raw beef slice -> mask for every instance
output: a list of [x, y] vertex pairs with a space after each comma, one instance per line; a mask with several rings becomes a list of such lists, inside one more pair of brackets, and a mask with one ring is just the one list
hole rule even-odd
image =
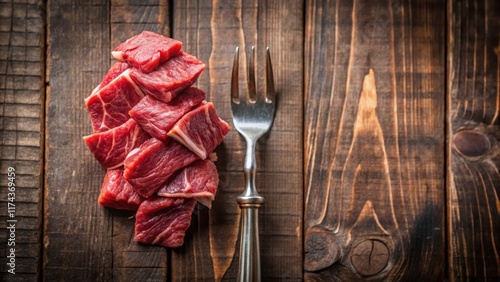
[[124, 164], [124, 176], [132, 185], [137, 193], [147, 198], [156, 193], [163, 183], [178, 170], [190, 164], [199, 158], [188, 149], [174, 140], [169, 138], [165, 143], [155, 138], [151, 138], [145, 142], [138, 148], [134, 149], [126, 158]]
[[200, 74], [205, 68], [205, 64], [193, 56], [187, 53], [180, 52], [178, 56], [172, 58], [166, 62], [160, 65], [158, 69], [150, 73], [146, 74], [136, 69], [132, 72], [130, 76], [143, 91], [161, 101], [167, 103], [171, 100], [178, 94], [191, 86], [196, 80]]
[[218, 146], [230, 129], [229, 125], [226, 122], [219, 118], [215, 110], [213, 103], [209, 102], [196, 108], [183, 116], [167, 134], [188, 148], [202, 159], [204, 159]]
[[182, 42], [148, 31], [144, 31], [139, 34], [130, 38], [116, 47], [112, 53], [112, 55], [116, 60], [127, 62], [128, 64], [137, 68], [144, 73], [149, 73], [157, 69], [159, 65], [178, 54], [182, 46]]
[[158, 244], [167, 247], [178, 247], [182, 245], [184, 241], [185, 233], [191, 222], [191, 216], [195, 206], [196, 201], [192, 199], [176, 198], [167, 198], [154, 196], [142, 202], [135, 216], [136, 219], [134, 240], [142, 243], [153, 244]]
[[122, 165], [127, 156], [134, 148], [138, 147], [150, 137], [133, 119], [128, 119], [130, 120], [120, 126], [114, 128], [107, 131], [92, 134], [92, 135], [83, 137], [85, 142], [98, 161], [106, 168], [114, 168]]
[[219, 181], [217, 169], [214, 163], [209, 159], [204, 160], [199, 160], [181, 170], [177, 173], [162, 186], [158, 192], [158, 196], [167, 197], [189, 198], [193, 198], [210, 209], [213, 200], [214, 200]]
[[195, 106], [201, 103], [206, 97], [206, 93], [196, 87], [190, 87], [168, 103], [161, 102], [151, 96], [147, 96], [141, 100], [138, 104], [133, 107], [129, 114], [142, 128], [152, 136], [160, 140], [166, 140], [168, 132], [181, 117]]
[[89, 112], [94, 132], [102, 132], [121, 125], [129, 120], [129, 116], [128, 112], [145, 96], [142, 92], [130, 78], [130, 69], [127, 69], [115, 78], [104, 87], [99, 89], [91, 94], [88, 98], [85, 99], [86, 106]]
[[112, 208], [128, 210], [137, 210], [139, 206], [145, 199], [136, 193], [133, 188], [123, 176], [123, 167], [113, 169], [108, 169], [106, 173], [98, 200], [98, 202], [100, 205]]
[[108, 71], [99, 85], [94, 89], [93, 93], [104, 87], [117, 77], [127, 69], [129, 68], [129, 64], [122, 62], [116, 62]]

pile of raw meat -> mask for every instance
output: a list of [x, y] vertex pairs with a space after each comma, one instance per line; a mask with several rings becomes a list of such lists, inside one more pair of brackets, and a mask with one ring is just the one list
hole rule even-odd
[[202, 90], [192, 86], [206, 66], [195, 57], [181, 50], [182, 42], [151, 32], [144, 31], [119, 45], [111, 54], [118, 60], [111, 68], [100, 83], [85, 100], [90, 117], [94, 133], [83, 138], [85, 142], [99, 163], [107, 169], [98, 200], [100, 205], [118, 209], [136, 210], [134, 239], [139, 242], [174, 247], [182, 246], [196, 201], [210, 208], [219, 183], [214, 150], [221, 142], [229, 130], [228, 124], [219, 118], [212, 103], [205, 101], [206, 95]]

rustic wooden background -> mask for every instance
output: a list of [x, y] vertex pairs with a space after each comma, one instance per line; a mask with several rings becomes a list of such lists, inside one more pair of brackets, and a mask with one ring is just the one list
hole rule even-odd
[[[244, 182], [241, 170], [245, 143], [234, 129], [217, 150], [221, 184], [212, 210], [197, 207], [184, 246], [173, 250], [133, 243], [133, 214], [99, 207], [96, 201], [104, 173], [80, 139], [92, 131], [83, 100], [101, 80], [112, 63], [110, 52], [119, 43], [143, 30], [150, 30], [182, 40], [185, 50], [208, 64], [198, 82], [224, 119], [230, 123], [229, 86], [234, 48], [239, 45], [243, 54], [255, 43], [259, 81], [264, 81], [264, 47], [270, 46], [279, 105], [273, 129], [257, 146], [257, 187], [266, 200], [260, 214], [263, 281], [363, 281], [367, 280], [430, 281], [500, 281], [500, 116], [500, 2], [495, 0], [422, 0], [229, 1], [107, 0], [78, 1], [0, 0], [0, 161], [0, 268], [2, 281], [159, 281], [234, 280], [237, 272], [239, 207], [235, 204]], [[7, 221], [7, 168], [16, 169], [16, 229], [15, 233], [16, 275], [7, 273], [8, 238]]]

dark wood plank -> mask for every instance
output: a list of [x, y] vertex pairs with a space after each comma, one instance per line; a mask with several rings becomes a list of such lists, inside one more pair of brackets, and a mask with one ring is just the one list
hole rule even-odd
[[380, 280], [402, 280], [422, 278], [445, 279], [444, 142], [445, 78], [444, 57], [445, 1], [354, 1], [309, 1], [306, 10], [305, 76], [305, 258], [306, 280], [353, 281], [369, 279]]
[[[141, 245], [133, 241], [134, 227], [133, 213], [122, 212], [98, 206], [97, 200], [105, 171], [90, 153], [81, 138], [92, 132], [87, 111], [83, 101], [100, 81], [113, 62], [111, 52], [118, 44], [143, 30], [168, 33], [168, 6], [166, 1], [152, 1], [145, 6], [133, 1], [99, 1], [80, 3], [82, 2], [66, 2], [49, 3], [50, 59], [47, 129], [47, 164], [45, 244], [45, 269], [44, 277], [48, 280], [69, 280], [73, 278], [96, 281], [119, 280], [139, 280], [158, 281], [165, 280], [168, 270], [166, 249], [158, 246]], [[70, 43], [64, 38], [74, 38]]]
[[[141, 245], [133, 241], [134, 231], [134, 224], [133, 213], [124, 213], [110, 210], [113, 218], [112, 224], [113, 228], [113, 236], [111, 239], [113, 243], [113, 277], [120, 281], [126, 280], [135, 281], [143, 280], [146, 281], [161, 281], [166, 279], [168, 266], [167, 255], [167, 250], [161, 246]], [[145, 3], [130, 0], [126, 1], [122, 0], [113, 0], [110, 7], [111, 15], [110, 21], [111, 33], [111, 42], [110, 51], [127, 39], [145, 30], [148, 30], [169, 36], [168, 1], [160, 0]]]
[[120, 43], [144, 30], [148, 30], [168, 36], [170, 35], [169, 16], [169, 11], [168, 0], [137, 1], [131, 0], [111, 0], [111, 32], [112, 36], [111, 43], [112, 48], [116, 47]]
[[48, 1], [48, 45], [47, 84], [46, 145], [44, 227], [44, 269], [43, 278], [47, 281], [69, 281], [73, 280], [100, 281], [112, 280], [113, 246], [111, 238], [113, 234], [112, 217], [109, 211], [98, 206], [97, 202], [104, 171], [96, 162], [81, 138], [91, 133], [90, 120], [83, 101], [101, 80], [110, 66], [110, 46], [109, 5], [108, 1], [95, 1], [83, 3], [79, 1]]
[[[229, 86], [235, 47], [240, 45], [241, 91], [245, 91], [246, 56], [252, 44], [256, 45], [257, 55], [258, 91], [264, 91], [265, 66], [264, 61], [265, 47], [270, 46], [274, 70], [274, 76], [279, 98], [276, 117], [271, 133], [257, 145], [257, 188], [266, 201], [260, 211], [261, 256], [263, 281], [278, 279], [299, 282], [302, 278], [302, 97], [303, 90], [302, 75], [303, 1], [174, 1], [172, 37], [183, 41], [185, 50], [195, 55], [207, 64], [207, 68], [198, 79], [197, 86], [207, 92], [209, 101], [214, 102], [220, 116], [232, 125], [229, 101]], [[243, 191], [244, 179], [242, 171], [245, 143], [233, 128], [217, 151], [218, 157], [217, 165], [220, 173], [220, 185], [212, 210], [198, 207], [185, 246], [174, 251], [172, 257], [172, 281], [235, 280], [238, 269], [239, 208], [235, 199]]]
[[448, 1], [448, 79], [447, 83], [448, 99], [448, 165], [448, 224], [449, 272], [451, 281], [500, 281], [500, 203], [499, 199], [500, 189], [500, 158], [498, 145], [500, 140], [500, 21], [500, 3], [496, 1]]
[[[0, 3], [0, 141], [0, 229], [0, 250], [1, 256], [0, 281], [35, 281], [39, 277], [41, 256], [41, 229], [42, 219], [41, 215], [42, 191], [41, 187], [43, 162], [42, 158], [43, 142], [40, 137], [43, 131], [42, 127], [44, 92], [44, 70], [45, 32], [44, 28], [45, 16], [40, 8], [44, 6], [42, 1], [11, 1]], [[13, 204], [15, 205], [11, 214], [7, 208]], [[14, 174], [9, 179], [9, 172]], [[15, 275], [7, 272], [14, 271]]]

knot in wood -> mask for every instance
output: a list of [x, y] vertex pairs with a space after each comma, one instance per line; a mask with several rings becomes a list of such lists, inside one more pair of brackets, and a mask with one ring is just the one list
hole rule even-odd
[[491, 143], [487, 135], [483, 133], [478, 131], [468, 130], [463, 130], [465, 131], [460, 131], [454, 134], [452, 142], [454, 149], [461, 155], [465, 157], [472, 158], [477, 158], [483, 156], [487, 154], [491, 148]]
[[312, 227], [306, 232], [305, 243], [305, 254], [304, 269], [307, 271], [317, 271], [326, 268], [336, 262], [340, 258], [341, 252], [340, 246], [336, 238], [329, 231], [319, 227]]
[[377, 274], [381, 272], [387, 265], [389, 261], [389, 250], [386, 244], [379, 240], [374, 239], [370, 239], [361, 242], [355, 246], [352, 250], [350, 258], [351, 259], [351, 263], [354, 268], [360, 275], [365, 276], [372, 276]]

